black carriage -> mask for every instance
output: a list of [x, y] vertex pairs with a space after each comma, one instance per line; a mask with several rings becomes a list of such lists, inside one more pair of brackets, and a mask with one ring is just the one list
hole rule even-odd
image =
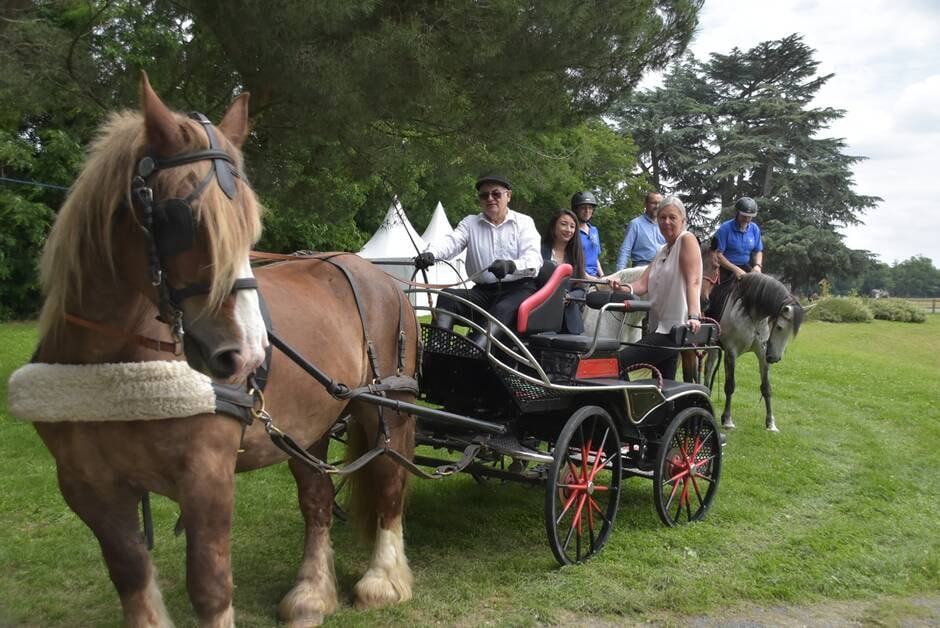
[[[561, 265], [544, 281], [544, 285], [520, 307], [518, 328], [512, 331], [465, 300], [474, 313], [472, 319], [448, 313], [465, 325], [470, 336], [432, 324], [422, 324], [423, 354], [419, 398], [440, 409], [419, 412], [417, 443], [462, 455], [458, 461], [417, 454], [414, 463], [448, 473], [460, 470], [474, 475], [546, 485], [545, 524], [552, 551], [561, 564], [581, 562], [601, 550], [609, 537], [618, 508], [622, 480], [636, 475], [651, 479], [657, 513], [666, 526], [702, 519], [714, 499], [721, 471], [722, 438], [713, 416], [709, 390], [703, 385], [654, 378], [631, 380], [622, 375], [616, 352], [622, 347], [619, 338], [598, 337], [597, 328], [587, 335], [560, 334], [569, 265]], [[586, 305], [603, 310], [646, 311], [650, 304], [640, 301], [620, 300], [600, 292], [589, 295]], [[675, 328], [679, 343], [691, 349], [714, 346], [718, 329], [705, 324], [695, 336], [684, 328]], [[418, 300], [417, 310], [434, 311]], [[434, 290], [410, 290], [414, 293], [438, 293]]]

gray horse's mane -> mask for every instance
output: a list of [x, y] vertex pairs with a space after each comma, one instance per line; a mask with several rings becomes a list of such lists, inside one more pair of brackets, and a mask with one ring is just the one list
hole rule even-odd
[[793, 328], [794, 336], [798, 331], [803, 319], [803, 309], [797, 300], [781, 282], [771, 276], [760, 273], [748, 273], [736, 282], [735, 291], [744, 308], [753, 318], [776, 317], [785, 305], [793, 305]]

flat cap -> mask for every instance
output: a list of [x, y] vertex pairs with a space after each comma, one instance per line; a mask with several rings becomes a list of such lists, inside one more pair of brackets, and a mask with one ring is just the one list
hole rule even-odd
[[486, 174], [481, 176], [477, 179], [475, 187], [478, 191], [484, 183], [496, 183], [504, 187], [509, 190], [512, 190], [512, 184], [504, 177], [497, 174]]

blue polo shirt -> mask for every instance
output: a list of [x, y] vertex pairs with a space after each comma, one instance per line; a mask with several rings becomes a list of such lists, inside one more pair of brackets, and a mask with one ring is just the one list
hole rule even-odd
[[618, 255], [617, 264], [617, 271], [622, 270], [626, 267], [628, 259], [632, 260], [634, 266], [648, 265], [658, 251], [666, 242], [659, 228], [658, 223], [644, 212], [630, 222]]
[[743, 232], [736, 226], [736, 219], [733, 218], [721, 224], [716, 233], [717, 243], [717, 250], [723, 253], [726, 259], [737, 266], [743, 266], [750, 265], [751, 255], [755, 252], [762, 251], [763, 247], [760, 229], [755, 223], [751, 222]]
[[598, 229], [594, 226], [588, 223], [588, 234], [579, 228], [578, 233], [580, 234], [585, 264], [585, 273], [590, 276], [599, 276], [598, 263], [600, 252], [600, 242]]

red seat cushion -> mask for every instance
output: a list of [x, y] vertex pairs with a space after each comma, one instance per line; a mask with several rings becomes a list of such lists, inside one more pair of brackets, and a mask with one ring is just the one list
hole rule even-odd
[[557, 331], [561, 328], [564, 312], [564, 300], [567, 288], [567, 278], [571, 276], [573, 270], [570, 264], [564, 263], [558, 265], [544, 284], [532, 295], [522, 302], [517, 312], [517, 331], [521, 334], [537, 333], [544, 331]]

